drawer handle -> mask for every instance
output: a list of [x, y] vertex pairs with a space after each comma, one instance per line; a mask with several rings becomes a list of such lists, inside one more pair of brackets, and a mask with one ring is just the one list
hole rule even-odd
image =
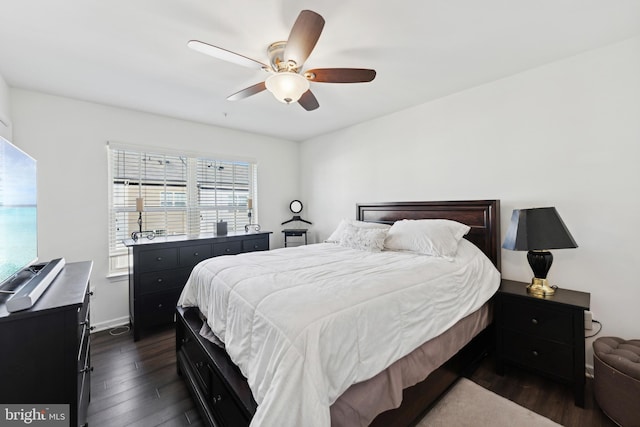
[[533, 350], [532, 353], [533, 356], [536, 357], [540, 354], [535, 350]]
[[163, 306], [163, 305], [161, 302], [159, 305], [158, 303], [158, 308], [162, 308]]
[[162, 278], [158, 278], [157, 281], [158, 283], [162, 283], [163, 281], [163, 279]]
[[188, 338], [184, 338], [180, 341], [184, 344], [188, 343], [189, 341], [190, 343], [190, 339]]
[[197, 368], [202, 368], [204, 366], [204, 362], [200, 361], [198, 362], [196, 362], [195, 365]]
[[222, 396], [220, 395], [216, 395], [218, 396], [213, 396], [212, 399], [214, 404], [215, 404], [221, 401], [222, 400]]
[[162, 257], [157, 257], [156, 260], [158, 261], [162, 261]]
[[258, 243], [257, 245], [256, 243], [254, 246], [254, 249], [258, 249], [259, 247]]
[[199, 254], [200, 253], [196, 252], [195, 251], [194, 256], [198, 257], [196, 256], [199, 256]]
[[534, 318], [531, 319], [532, 324], [537, 325], [539, 323], [538, 319]]
[[225, 248], [227, 249], [224, 251], [229, 252], [232, 250], [230, 248]]

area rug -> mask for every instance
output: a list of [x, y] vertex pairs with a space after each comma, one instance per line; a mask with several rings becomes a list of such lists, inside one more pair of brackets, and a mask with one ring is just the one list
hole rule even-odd
[[561, 426], [556, 423], [486, 389], [465, 378], [461, 378], [419, 423], [416, 427], [478, 427], [482, 426], [499, 427], [532, 427]]

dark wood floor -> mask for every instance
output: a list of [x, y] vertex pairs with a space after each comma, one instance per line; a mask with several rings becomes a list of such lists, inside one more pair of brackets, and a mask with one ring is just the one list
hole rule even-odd
[[91, 363], [94, 368], [91, 380], [91, 399], [89, 407], [89, 426], [94, 427], [109, 427], [132, 426], [146, 427], [159, 426], [202, 426], [201, 420], [182, 378], [177, 375], [175, 352], [175, 339], [174, 328], [160, 330], [134, 343], [131, 331], [114, 337], [107, 331], [93, 334], [91, 344]]
[[[89, 408], [89, 426], [94, 427], [105, 427], [134, 426], [142, 427], [165, 426], [202, 426], [202, 422], [183, 381], [177, 374], [175, 359], [175, 337], [173, 328], [169, 328], [153, 333], [134, 343], [131, 331], [114, 337], [108, 331], [92, 334], [91, 351], [92, 365], [94, 369], [92, 376], [91, 401]], [[494, 392], [568, 427], [615, 427], [614, 423], [607, 418], [594, 402], [591, 381], [587, 383], [586, 407], [582, 409], [573, 405], [573, 395], [570, 388], [516, 369], [507, 369], [504, 377], [494, 374], [492, 358], [488, 356], [471, 377], [473, 381]]]
[[595, 401], [593, 391], [593, 380], [588, 378], [585, 396], [585, 408], [580, 408], [574, 405], [573, 390], [570, 386], [557, 383], [541, 376], [520, 369], [506, 367], [504, 376], [497, 375], [494, 370], [494, 362], [491, 356], [488, 356], [470, 378], [476, 383], [516, 403], [567, 427], [618, 427], [601, 410]]

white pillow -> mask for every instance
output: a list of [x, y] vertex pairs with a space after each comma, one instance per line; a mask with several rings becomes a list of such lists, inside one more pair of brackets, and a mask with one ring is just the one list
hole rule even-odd
[[349, 225], [360, 228], [376, 229], [380, 229], [389, 230], [391, 226], [387, 224], [383, 224], [370, 222], [359, 221], [351, 219], [343, 219], [339, 224], [332, 234], [324, 242], [331, 243], [340, 243], [341, 238], [344, 232], [346, 226]]
[[372, 252], [381, 252], [384, 248], [384, 243], [387, 236], [388, 229], [384, 228], [376, 228], [360, 227], [348, 223], [344, 225], [340, 241], [339, 242], [340, 246]]
[[459, 241], [469, 232], [470, 227], [455, 221], [440, 219], [426, 219], [422, 220], [403, 220], [395, 222], [389, 230], [387, 237], [384, 244], [386, 249], [395, 250], [400, 250], [416, 252], [422, 254], [450, 259], [455, 256]]

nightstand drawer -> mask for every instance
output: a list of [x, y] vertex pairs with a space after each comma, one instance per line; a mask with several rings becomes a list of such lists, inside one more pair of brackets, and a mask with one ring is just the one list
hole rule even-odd
[[239, 240], [235, 241], [231, 241], [222, 243], [218, 243], [214, 244], [214, 256], [227, 255], [238, 254], [242, 252], [242, 241]]
[[177, 248], [167, 248], [165, 249], [160, 249], [144, 251], [140, 251], [140, 260], [139, 267], [141, 272], [157, 271], [161, 270], [174, 268], [178, 266], [178, 252]]
[[573, 342], [573, 316], [572, 312], [560, 309], [556, 309], [547, 305], [537, 304], [527, 301], [521, 301], [516, 298], [505, 298], [502, 303], [503, 317], [504, 321], [500, 321], [500, 326], [506, 328], [534, 336], [569, 344]]
[[180, 266], [185, 267], [193, 267], [201, 261], [212, 257], [212, 244], [205, 244], [203, 245], [198, 245], [183, 247], [179, 248], [179, 262]]
[[268, 236], [261, 236], [257, 238], [247, 239], [242, 241], [242, 248], [243, 252], [259, 251], [268, 250], [269, 248], [269, 240]]
[[506, 360], [523, 366], [532, 369], [555, 376], [564, 380], [571, 380], [573, 377], [573, 369], [574, 363], [572, 346], [549, 341], [535, 337], [517, 333], [505, 329], [502, 333], [504, 342], [509, 344], [503, 348], [503, 355]]

